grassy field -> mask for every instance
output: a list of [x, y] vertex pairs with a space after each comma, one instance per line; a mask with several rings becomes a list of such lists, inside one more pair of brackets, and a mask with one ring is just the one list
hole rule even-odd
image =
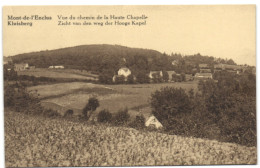
[[58, 118], [54, 119], [25, 115], [21, 113], [6, 111], [5, 114], [5, 159], [6, 167], [55, 167], [68, 166], [72, 167], [77, 166], [126, 166], [181, 165], [194, 165], [239, 164], [256, 164], [256, 147], [246, 147], [230, 143], [222, 143], [211, 140], [184, 137], [153, 132], [138, 131], [134, 129], [122, 127], [111, 127], [104, 125], [90, 125], [76, 122], [72, 122]]
[[39, 68], [35, 69], [22, 71], [18, 71], [18, 75], [25, 75], [39, 77], [57, 78], [67, 79], [71, 79], [88, 80], [97, 80], [98, 78], [98, 76], [90, 73], [86, 71], [75, 70], [71, 69], [50, 69], [42, 68]]
[[87, 102], [89, 98], [94, 95], [98, 98], [100, 102], [100, 106], [97, 111], [104, 109], [108, 109], [112, 113], [116, 112], [120, 109], [124, 109], [126, 107], [135, 115], [141, 113], [145, 115], [149, 115], [151, 110], [149, 107], [149, 100], [151, 95], [154, 91], [158, 90], [162, 87], [168, 86], [177, 87], [181, 87], [187, 90], [192, 88], [196, 90], [197, 88], [197, 83], [195, 82], [171, 83], [151, 84], [120, 85], [103, 85], [95, 84], [80, 82], [74, 82], [70, 83], [63, 83], [47, 85], [41, 85], [30, 87], [29, 90], [37, 90], [40, 95], [40, 99], [44, 102], [49, 102], [54, 103], [67, 109], [83, 109]]

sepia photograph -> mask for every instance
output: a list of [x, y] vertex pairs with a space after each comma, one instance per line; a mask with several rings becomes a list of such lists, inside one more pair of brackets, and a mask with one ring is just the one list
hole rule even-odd
[[101, 5], [87, 6], [6, 6], [2, 7], [3, 57], [3, 81], [4, 153], [5, 167], [83, 167], [168, 166], [253, 165], [257, 164], [256, 74], [256, 5]]

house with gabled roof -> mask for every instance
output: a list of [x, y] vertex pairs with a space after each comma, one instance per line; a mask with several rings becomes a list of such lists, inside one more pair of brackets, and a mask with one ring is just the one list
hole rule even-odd
[[159, 121], [154, 115], [152, 115], [146, 120], [145, 125], [147, 127], [152, 127], [158, 129], [162, 128], [163, 126]]

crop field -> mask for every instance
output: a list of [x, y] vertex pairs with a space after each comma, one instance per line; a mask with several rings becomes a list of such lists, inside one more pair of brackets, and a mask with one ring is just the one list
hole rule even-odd
[[98, 76], [85, 71], [76, 70], [68, 69], [50, 69], [39, 68], [35, 69], [22, 71], [18, 71], [18, 75], [25, 75], [39, 77], [57, 78], [70, 79], [88, 80], [97, 80]]
[[107, 109], [113, 113], [117, 111], [126, 107], [130, 110], [135, 111], [147, 115], [151, 111], [149, 107], [149, 100], [151, 95], [154, 91], [158, 90], [162, 87], [169, 86], [177, 87], [181, 87], [187, 90], [193, 88], [196, 92], [197, 88], [197, 84], [194, 80], [194, 82], [172, 83], [150, 84], [121, 85], [103, 85], [95, 84], [80, 82], [64, 83], [45, 85], [41, 85], [30, 87], [29, 90], [37, 90], [40, 96], [38, 97], [44, 102], [49, 102], [54, 103], [60, 106], [73, 109], [83, 109], [87, 102], [89, 98], [95, 94], [100, 102], [100, 106], [97, 110]]
[[212, 140], [185, 137], [170, 135], [154, 132], [138, 131], [134, 129], [122, 127], [112, 127], [105, 125], [98, 125], [98, 126], [64, 120], [59, 118], [54, 119], [31, 116], [20, 113], [9, 111], [5, 111], [5, 159], [6, 167], [34, 167], [83, 166], [127, 166], [178, 165], [194, 165], [249, 164], [256, 164], [256, 147], [246, 147], [230, 143], [223, 143]]

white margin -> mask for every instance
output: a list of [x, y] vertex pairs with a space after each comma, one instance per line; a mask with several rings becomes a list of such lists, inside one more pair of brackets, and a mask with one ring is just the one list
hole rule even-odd
[[[1, 46], [0, 46], [2, 58], [3, 58], [3, 45], [2, 16], [2, 12], [3, 6], [16, 6], [49, 5], [219, 5], [252, 4], [256, 4], [256, 27], [259, 20], [259, 13], [257, 9], [259, 6], [259, 0], [217, 0], [213, 1], [201, 0], [173, 0], [175, 1], [167, 0], [131, 0], [127, 1], [117, 0], [97, 0], [93, 1], [71, 0], [44, 0], [40, 1], [32, 0], [0, 0], [1, 8], [1, 12], [0, 16], [1, 24], [0, 31], [1, 29]], [[2, 59], [0, 59], [1, 66], [0, 69], [0, 80], [1, 78], [0, 87], [0, 94], [1, 92], [0, 101], [0, 158], [0, 167], [5, 167], [4, 150], [4, 126], [3, 103], [3, 68]], [[257, 43], [256, 48], [256, 52], [257, 82], [257, 95], [258, 97], [260, 92], [258, 88], [259, 84], [259, 76], [260, 70], [257, 66], [259, 65], [259, 60], [257, 55], [257, 51], [259, 48], [259, 44]], [[257, 167], [258, 165], [240, 165], [222, 166], [214, 166], [214, 168], [221, 168], [226, 167], [230, 168], [237, 167]], [[260, 115], [258, 113], [257, 118], [257, 135], [259, 135], [259, 119]], [[185, 166], [185, 167], [202, 168], [209, 167], [211, 166]], [[259, 153], [259, 146], [257, 152], [258, 163], [259, 165], [259, 159], [260, 151]], [[257, 36], [256, 41], [257, 42], [259, 38], [259, 34], [256, 33]], [[183, 166], [166, 166], [176, 168]], [[259, 105], [260, 100], [257, 98], [257, 106]], [[259, 136], [257, 139], [258, 146], [259, 144]], [[257, 107], [257, 113], [259, 111]]]

